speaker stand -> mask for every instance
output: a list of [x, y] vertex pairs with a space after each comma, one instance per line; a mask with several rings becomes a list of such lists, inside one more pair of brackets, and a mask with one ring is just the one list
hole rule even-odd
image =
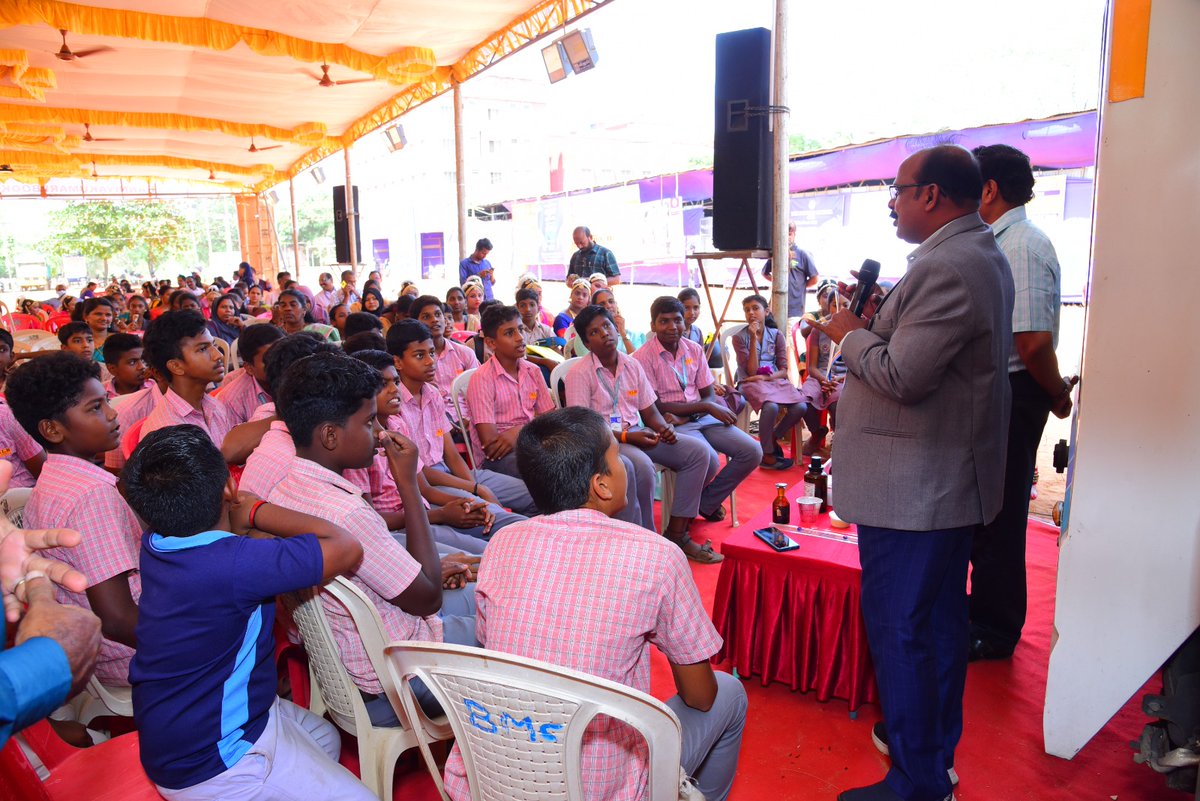
[[[719, 345], [722, 325], [731, 321], [727, 318], [728, 310], [738, 290], [738, 285], [743, 272], [748, 276], [754, 293], [760, 293], [749, 259], [767, 259], [772, 255], [768, 250], [740, 250], [689, 254], [688, 258], [696, 261], [714, 325], [712, 340], [705, 352], [706, 358], [711, 358], [713, 350]], [[719, 316], [713, 300], [712, 291], [706, 275], [705, 262], [726, 260], [727, 259], [740, 259], [740, 264], [732, 282], [728, 288], [728, 294]], [[733, 386], [733, 375], [730, 369], [730, 359], [724, 354], [722, 359], [727, 384]], [[744, 322], [743, 318], [731, 322]]]

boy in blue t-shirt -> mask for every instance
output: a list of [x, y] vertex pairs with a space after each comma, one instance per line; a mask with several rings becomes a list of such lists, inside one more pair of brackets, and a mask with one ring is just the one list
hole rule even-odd
[[[360, 544], [344, 530], [325, 521], [265, 503], [245, 493], [237, 497], [222, 455], [203, 430], [194, 425], [179, 425], [156, 430], [144, 438], [127, 463], [122, 476], [129, 504], [149, 525], [141, 549], [142, 595], [137, 632], [138, 650], [130, 671], [143, 768], [168, 800], [333, 798], [369, 801], [374, 796], [337, 761], [341, 740], [334, 725], [276, 695], [273, 630], [275, 595], [320, 584], [355, 567], [363, 556]], [[234, 536], [260, 530], [275, 537]]]

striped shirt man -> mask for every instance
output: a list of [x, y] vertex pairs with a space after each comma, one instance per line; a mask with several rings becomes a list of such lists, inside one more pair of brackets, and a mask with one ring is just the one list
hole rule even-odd
[[[1012, 329], [1014, 334], [1025, 332], [1051, 332], [1055, 348], [1058, 344], [1061, 300], [1061, 272], [1055, 249], [1047, 236], [1027, 216], [1025, 206], [1019, 206], [1006, 212], [992, 224], [997, 243], [1010, 265], [1015, 288]], [[1009, 359], [1009, 373], [1024, 370], [1025, 365], [1015, 347]]]

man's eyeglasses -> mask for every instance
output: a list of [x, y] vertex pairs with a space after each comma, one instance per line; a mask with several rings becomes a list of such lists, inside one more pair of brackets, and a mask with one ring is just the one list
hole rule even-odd
[[936, 182], [919, 182], [921, 183], [899, 184], [894, 184], [889, 187], [890, 200], [896, 200], [899, 194], [902, 189], [922, 187], [923, 186], [932, 185]]

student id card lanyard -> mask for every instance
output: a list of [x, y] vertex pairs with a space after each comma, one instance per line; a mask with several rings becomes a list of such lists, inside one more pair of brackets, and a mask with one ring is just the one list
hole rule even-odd
[[619, 434], [624, 431], [619, 408], [620, 386], [620, 379], [619, 372], [614, 381], [609, 379], [607, 370], [602, 366], [597, 366], [596, 371], [597, 380], [610, 395], [612, 402], [612, 413], [610, 417], [610, 426], [615, 433]]
[[675, 376], [681, 390], [686, 393], [688, 383], [688, 379], [686, 367], [681, 370], [675, 368], [674, 360], [666, 350], [660, 352], [660, 357], [664, 360], [671, 371]]

